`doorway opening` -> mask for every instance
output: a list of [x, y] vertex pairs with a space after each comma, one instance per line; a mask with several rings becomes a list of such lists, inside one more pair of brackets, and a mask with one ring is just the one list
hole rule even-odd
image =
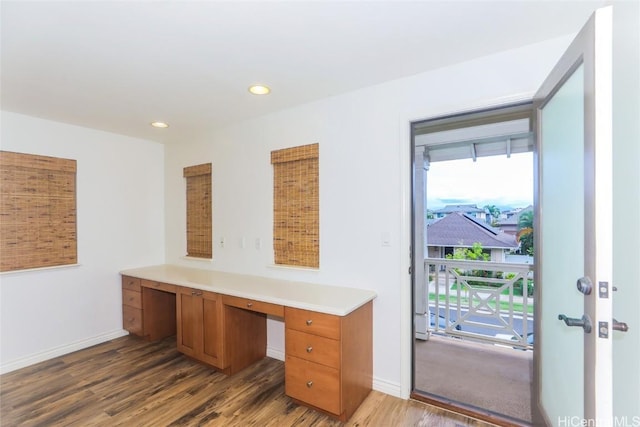
[[533, 271], [535, 260], [533, 249], [533, 111], [531, 102], [431, 119], [412, 123], [413, 181], [413, 284], [414, 308], [412, 397], [491, 421], [531, 423], [531, 391], [535, 337], [533, 313]]

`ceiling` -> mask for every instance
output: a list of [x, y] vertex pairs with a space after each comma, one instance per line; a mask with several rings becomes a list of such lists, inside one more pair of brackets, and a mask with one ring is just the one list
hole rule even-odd
[[[253, 117], [338, 94], [539, 41], [577, 32], [601, 1], [393, 1], [286, 1], [226, 1], [1, 1], [1, 108], [5, 110], [167, 143], [180, 142], [227, 123]], [[248, 93], [248, 85], [261, 82], [273, 88], [270, 95], [259, 97]], [[170, 123], [169, 129], [153, 129], [148, 123], [158, 120]]]

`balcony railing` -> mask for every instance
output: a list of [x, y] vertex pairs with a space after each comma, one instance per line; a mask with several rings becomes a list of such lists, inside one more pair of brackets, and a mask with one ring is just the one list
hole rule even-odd
[[533, 349], [533, 335], [532, 316], [533, 300], [532, 294], [533, 284], [532, 275], [533, 265], [459, 260], [436, 258], [426, 258], [424, 264], [429, 298], [430, 332], [495, 343], [521, 349]]

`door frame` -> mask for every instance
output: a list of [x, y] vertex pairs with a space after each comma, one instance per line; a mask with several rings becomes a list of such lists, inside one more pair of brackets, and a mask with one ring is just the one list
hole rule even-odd
[[[400, 390], [397, 394], [400, 398], [407, 399], [412, 397], [414, 387], [413, 380], [413, 343], [416, 332], [414, 326], [414, 300], [413, 275], [410, 268], [414, 265], [413, 254], [411, 248], [414, 239], [413, 228], [414, 224], [413, 213], [413, 170], [414, 158], [413, 123], [450, 116], [454, 116], [495, 109], [522, 104], [532, 104], [535, 92], [524, 92], [508, 96], [498, 97], [476, 102], [471, 102], [433, 108], [421, 113], [407, 114], [400, 119], [401, 134], [399, 147], [400, 153], [400, 169], [404, 174], [401, 180], [400, 204], [402, 208], [400, 242], [401, 258], [408, 261], [400, 270], [401, 298], [401, 343]], [[498, 420], [498, 417], [488, 416], [460, 407], [452, 407], [456, 412], [468, 415], [491, 422], [501, 421], [508, 424], [508, 420]]]

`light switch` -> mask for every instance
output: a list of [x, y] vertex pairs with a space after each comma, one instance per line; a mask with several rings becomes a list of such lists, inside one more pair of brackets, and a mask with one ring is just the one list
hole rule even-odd
[[392, 246], [391, 245], [391, 240], [390, 233], [388, 232], [382, 232], [381, 235], [381, 246], [386, 247]]
[[219, 247], [222, 248], [224, 248], [225, 244], [225, 240], [224, 237], [220, 237], [219, 243]]
[[255, 246], [256, 250], [257, 250], [261, 249], [262, 245], [262, 243], [261, 238], [256, 238], [255, 241]]

